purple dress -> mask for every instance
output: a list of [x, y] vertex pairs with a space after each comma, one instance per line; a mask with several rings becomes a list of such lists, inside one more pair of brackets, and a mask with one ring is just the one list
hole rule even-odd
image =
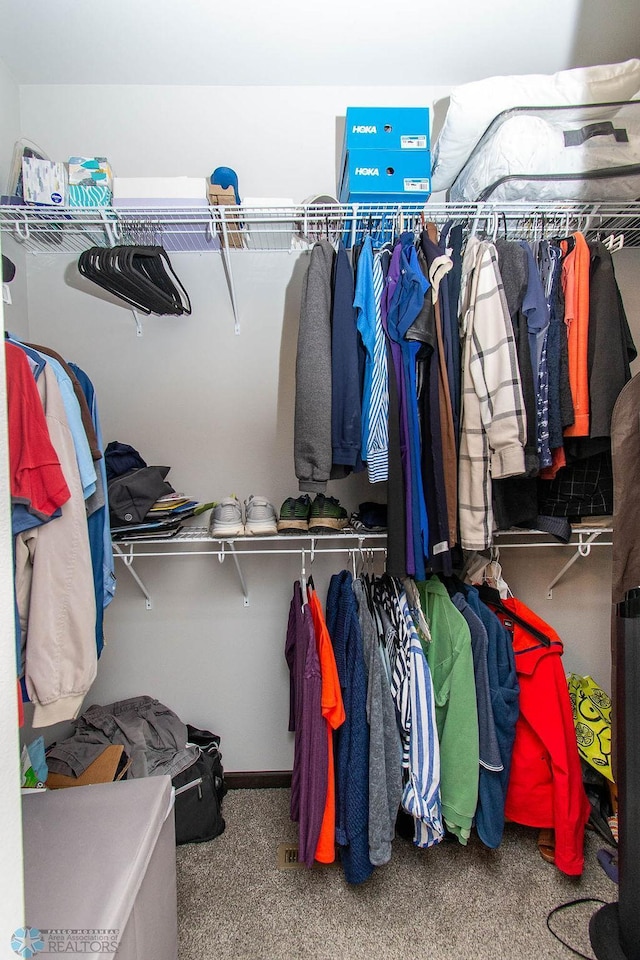
[[290, 806], [290, 818], [299, 823], [299, 860], [309, 867], [313, 865], [325, 808], [327, 788], [328, 754], [327, 721], [322, 715], [321, 696], [321, 672], [311, 611], [308, 604], [303, 605], [300, 581], [296, 581], [289, 612], [285, 654], [290, 673], [290, 705], [289, 730], [295, 732], [294, 751]]

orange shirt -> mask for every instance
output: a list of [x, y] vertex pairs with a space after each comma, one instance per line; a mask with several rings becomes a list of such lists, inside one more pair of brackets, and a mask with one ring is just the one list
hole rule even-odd
[[[563, 431], [566, 437], [581, 437], [589, 435], [588, 335], [589, 321], [589, 289], [590, 251], [584, 236], [576, 231], [574, 248], [564, 259], [562, 269], [562, 281], [565, 298], [565, 323], [567, 327], [569, 379], [575, 414], [574, 423]], [[561, 247], [566, 250], [567, 242], [562, 240]]]
[[315, 855], [315, 859], [322, 863], [332, 863], [335, 859], [335, 786], [333, 740], [333, 730], [337, 729], [345, 720], [345, 713], [333, 648], [324, 617], [320, 601], [314, 589], [308, 589], [308, 599], [313, 621], [322, 680], [321, 697], [322, 713], [327, 721], [328, 747], [328, 786], [324, 813]]

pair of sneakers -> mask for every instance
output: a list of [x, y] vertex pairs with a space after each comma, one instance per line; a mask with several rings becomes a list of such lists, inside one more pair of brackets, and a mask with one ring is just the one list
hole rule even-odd
[[213, 537], [219, 538], [249, 535], [275, 535], [277, 531], [276, 510], [266, 498], [252, 495], [244, 502], [244, 518], [242, 507], [235, 494], [215, 504], [211, 515], [210, 526], [210, 532]]
[[318, 493], [312, 503], [310, 496], [306, 494], [297, 498], [289, 497], [283, 502], [277, 527], [279, 533], [293, 535], [307, 532], [312, 533], [331, 533], [344, 528], [348, 523], [347, 511], [342, 507], [337, 499]]

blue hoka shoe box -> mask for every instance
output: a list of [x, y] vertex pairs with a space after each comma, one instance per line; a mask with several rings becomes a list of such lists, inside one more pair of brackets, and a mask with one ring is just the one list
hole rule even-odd
[[339, 175], [338, 194], [340, 202], [425, 202], [431, 191], [430, 182], [431, 164], [429, 122], [429, 109], [420, 107], [348, 107], [346, 113], [346, 120]]
[[417, 107], [348, 107], [346, 113], [345, 132], [342, 153], [343, 160], [346, 152], [356, 149], [397, 150], [430, 150], [429, 117], [429, 108]]
[[431, 161], [430, 152], [425, 150], [407, 152], [379, 150], [353, 150], [346, 154], [342, 171], [338, 197], [341, 203], [366, 202], [403, 202], [412, 203], [425, 202], [431, 193], [430, 167]]

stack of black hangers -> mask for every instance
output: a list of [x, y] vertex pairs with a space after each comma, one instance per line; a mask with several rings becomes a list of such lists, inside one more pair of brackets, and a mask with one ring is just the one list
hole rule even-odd
[[78, 261], [78, 268], [81, 274], [133, 307], [147, 314], [168, 315], [191, 314], [191, 304], [187, 293], [174, 271], [165, 249], [161, 246], [120, 245], [110, 248], [92, 247], [82, 253]]

